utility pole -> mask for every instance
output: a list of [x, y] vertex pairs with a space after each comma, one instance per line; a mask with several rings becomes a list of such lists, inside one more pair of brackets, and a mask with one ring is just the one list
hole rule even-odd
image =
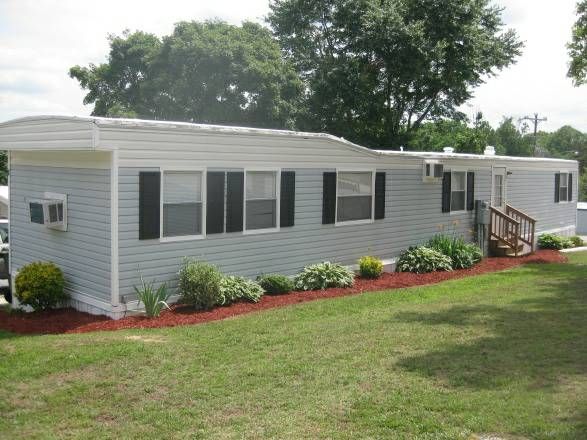
[[547, 117], [539, 118], [538, 113], [535, 113], [533, 117], [527, 116], [524, 117], [519, 119], [519, 121], [528, 120], [533, 122], [534, 126], [534, 153], [536, 156], [537, 152], [537, 132], [539, 122], [543, 122], [547, 121]]

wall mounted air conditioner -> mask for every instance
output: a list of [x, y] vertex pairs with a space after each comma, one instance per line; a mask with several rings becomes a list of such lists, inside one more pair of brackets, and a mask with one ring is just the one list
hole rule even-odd
[[41, 224], [49, 228], [63, 231], [67, 231], [67, 197], [65, 194], [45, 193], [43, 199], [28, 199], [29, 215], [30, 220], [32, 223]]
[[433, 183], [440, 182], [442, 179], [444, 171], [444, 165], [437, 160], [424, 160], [423, 165], [423, 182], [428, 183]]

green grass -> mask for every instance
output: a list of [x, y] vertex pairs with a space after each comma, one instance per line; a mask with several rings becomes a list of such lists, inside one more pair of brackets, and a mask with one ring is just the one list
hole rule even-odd
[[447, 282], [437, 285], [318, 301], [198, 326], [71, 335], [23, 337], [0, 332], [0, 438], [142, 438], [317, 438], [468, 439], [484, 433], [498, 433], [504, 438], [560, 439], [587, 439], [587, 253], [574, 253], [569, 264], [529, 265], [514, 270]]

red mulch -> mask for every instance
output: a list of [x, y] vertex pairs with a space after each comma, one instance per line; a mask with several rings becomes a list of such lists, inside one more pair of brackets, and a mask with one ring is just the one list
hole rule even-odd
[[165, 311], [157, 318], [150, 319], [143, 316], [131, 316], [118, 320], [112, 320], [108, 317], [92, 315], [71, 309], [63, 309], [31, 313], [11, 312], [0, 311], [0, 329], [21, 334], [40, 334], [77, 333], [134, 328], [153, 328], [195, 324], [217, 320], [252, 312], [326, 298], [345, 296], [370, 291], [394, 289], [436, 283], [446, 280], [502, 270], [528, 263], [555, 263], [566, 262], [566, 257], [557, 251], [539, 250], [535, 254], [519, 258], [487, 258], [472, 268], [447, 272], [436, 272], [424, 274], [402, 273], [384, 273], [380, 278], [373, 280], [357, 278], [354, 286], [347, 288], [332, 288], [321, 291], [293, 292], [288, 294], [274, 296], [264, 295], [258, 303], [238, 303], [225, 307], [219, 307], [210, 311], [196, 311], [183, 305], [173, 305], [170, 311]]

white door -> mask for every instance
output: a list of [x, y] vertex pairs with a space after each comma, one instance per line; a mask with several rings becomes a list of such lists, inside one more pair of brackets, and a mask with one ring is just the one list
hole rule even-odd
[[505, 167], [494, 167], [492, 175], [492, 187], [491, 204], [492, 206], [501, 210], [505, 210], [506, 200], [506, 183], [507, 171]]

